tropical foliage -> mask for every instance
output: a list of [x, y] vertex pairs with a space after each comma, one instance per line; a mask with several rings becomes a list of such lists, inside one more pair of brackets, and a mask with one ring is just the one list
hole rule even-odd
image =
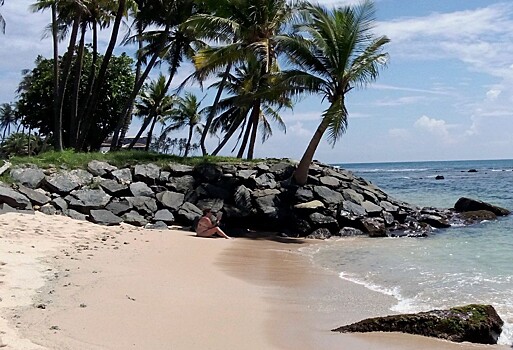
[[[11, 124], [23, 125], [52, 141], [56, 152], [70, 147], [78, 151], [96, 150], [107, 137], [111, 136], [110, 149], [114, 152], [122, 147], [133, 116], [141, 120], [137, 134], [129, 147], [133, 147], [146, 131], [146, 149], [189, 156], [198, 147], [203, 155], [216, 154], [229, 145], [237, 157], [253, 159], [258, 141], [266, 142], [276, 127], [285, 132], [285, 124], [280, 115], [281, 110], [293, 108], [294, 102], [308, 94], [314, 94], [327, 103], [326, 109], [322, 112], [319, 125], [305, 151], [294, 177], [298, 185], [306, 182], [308, 168], [323, 135], [327, 134], [329, 141], [333, 146], [346, 130], [349, 113], [346, 104], [346, 95], [355, 88], [361, 88], [374, 81], [388, 60], [384, 48], [389, 39], [374, 33], [374, 6], [370, 0], [363, 0], [359, 5], [328, 8], [303, 1], [279, 0], [36, 0], [32, 7], [34, 11], [51, 11], [49, 30], [53, 40], [53, 59], [38, 58], [35, 68], [25, 74], [21, 83], [14, 121], [2, 116], [0, 123], [5, 134], [9, 134]], [[189, 83], [202, 89], [208, 80], [212, 98], [209, 105], [200, 107], [203, 102], [190, 92], [182, 92]], [[119, 41], [136, 48], [134, 64], [126, 55], [113, 56], [114, 49]], [[110, 35], [104, 54], [99, 54], [98, 33], [108, 28]], [[195, 69], [185, 80], [175, 81], [182, 75], [178, 74], [188, 60]], [[67, 51], [61, 58], [58, 54], [60, 43], [66, 39]], [[0, 29], [6, 24], [0, 16]], [[123, 27], [129, 28], [122, 39]]]

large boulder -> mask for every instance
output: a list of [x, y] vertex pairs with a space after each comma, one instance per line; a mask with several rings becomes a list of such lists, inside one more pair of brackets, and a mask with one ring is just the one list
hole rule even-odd
[[42, 182], [44, 180], [45, 176], [42, 170], [36, 167], [34, 168], [16, 168], [11, 170], [10, 174], [14, 181], [27, 187], [33, 189], [38, 188]]
[[504, 208], [499, 207], [485, 202], [464, 197], [462, 197], [455, 203], [454, 207], [455, 211], [459, 212], [463, 212], [484, 210], [492, 212], [498, 216], [505, 216], [510, 214], [510, 211]]
[[158, 210], [157, 203], [155, 199], [150, 197], [141, 196], [137, 196], [135, 197], [126, 197], [126, 198], [130, 205], [134, 208], [140, 213], [146, 215], [151, 215]]
[[101, 188], [111, 195], [116, 196], [122, 196], [126, 194], [128, 194], [128, 185], [123, 183], [119, 183], [119, 182], [115, 180], [109, 179], [100, 178], [98, 183]]
[[88, 171], [95, 176], [102, 176], [102, 177], [116, 170], [117, 170], [117, 168], [105, 162], [94, 160], [93, 160], [88, 163], [87, 168]]
[[314, 188], [314, 192], [322, 202], [329, 205], [332, 204], [337, 204], [341, 203], [344, 199], [341, 193], [335, 191], [325, 186], [315, 186]]
[[135, 196], [139, 196], [154, 197], [155, 195], [152, 189], [144, 182], [138, 181], [140, 182], [135, 182], [130, 184], [129, 186], [130, 190], [134, 197]]
[[150, 163], [148, 164], [142, 164], [134, 166], [134, 179], [138, 181], [142, 181], [150, 184], [154, 184], [159, 179], [160, 175], [161, 168], [155, 164]]
[[344, 333], [351, 332], [400, 332], [431, 337], [440, 338], [456, 342], [468, 342], [486, 344], [496, 344], [502, 330], [503, 321], [498, 315], [495, 309], [490, 305], [471, 304], [463, 307], [456, 307], [446, 310], [435, 310], [413, 314], [407, 314], [373, 318], [367, 319], [350, 325], [339, 327], [331, 331]]
[[91, 210], [90, 215], [89, 217], [92, 222], [102, 225], [111, 226], [120, 224], [123, 220], [109, 211], [104, 209], [99, 209], [101, 210]]
[[36, 190], [20, 185], [18, 186], [18, 191], [30, 199], [31, 202], [36, 205], [42, 206], [50, 202], [51, 198], [45, 195], [44, 193], [40, 192], [42, 190]]
[[111, 197], [102, 190], [100, 189], [85, 189], [83, 190], [78, 190], [73, 192], [68, 196], [66, 198], [68, 202], [70, 208], [74, 209], [80, 212], [88, 215], [91, 209], [100, 209], [105, 207], [110, 201]]
[[46, 177], [44, 181], [44, 185], [50, 192], [54, 192], [63, 195], [65, 195], [78, 188], [81, 185], [75, 181], [66, 173], [55, 173]]
[[114, 171], [113, 170], [111, 174], [114, 179], [121, 184], [130, 184], [132, 181], [132, 174], [130, 169], [128, 168], [123, 168]]
[[163, 191], [165, 192], [161, 192], [156, 195], [157, 200], [165, 207], [170, 209], [176, 212], [179, 208], [184, 202], [184, 194], [176, 192], [168, 191]]
[[85, 170], [81, 169], [75, 169], [68, 172], [67, 175], [70, 179], [81, 186], [85, 186], [90, 185], [93, 179], [93, 175], [89, 172]]
[[4, 203], [14, 208], [21, 209], [33, 209], [30, 200], [24, 195], [10, 188], [4, 186], [0, 186], [0, 203]]
[[202, 215], [202, 211], [193, 204], [188, 202], [185, 202], [180, 208], [178, 211], [177, 215], [180, 220], [188, 224], [191, 224], [197, 217]]

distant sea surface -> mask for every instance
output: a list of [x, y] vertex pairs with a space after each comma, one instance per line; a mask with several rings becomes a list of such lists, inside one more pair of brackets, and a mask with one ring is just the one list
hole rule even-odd
[[[506, 323], [499, 344], [513, 344], [513, 215], [493, 221], [487, 221], [470, 226], [436, 230], [428, 238], [345, 238], [304, 250], [316, 264], [335, 271], [341, 278], [363, 285], [370, 289], [395, 297], [398, 301], [390, 310], [403, 313], [426, 311], [431, 309], [457, 306], [472, 303], [492, 304]], [[444, 208], [452, 207], [460, 197], [468, 197], [488, 202], [513, 211], [513, 160], [481, 160], [477, 161], [455, 161], [343, 164], [336, 165], [370, 181], [395, 198], [420, 206]], [[442, 175], [444, 180], [436, 180], [436, 175]]]

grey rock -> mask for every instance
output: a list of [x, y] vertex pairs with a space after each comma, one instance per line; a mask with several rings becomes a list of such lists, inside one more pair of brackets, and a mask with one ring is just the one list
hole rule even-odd
[[352, 189], [344, 189], [342, 192], [342, 194], [345, 200], [350, 201], [359, 205], [363, 205], [362, 204], [364, 200], [364, 196], [361, 194]]
[[76, 189], [81, 185], [69, 178], [70, 177], [63, 173], [56, 173], [46, 177], [44, 181], [44, 185], [48, 190], [52, 192], [56, 192], [62, 195], [67, 194]]
[[193, 191], [194, 189], [195, 180], [193, 176], [189, 175], [184, 175], [186, 176], [176, 177], [170, 177], [169, 181], [168, 186], [171, 190], [185, 194], [186, 193]]
[[391, 226], [394, 222], [395, 218], [394, 218], [393, 214], [390, 213], [386, 211], [383, 211], [381, 214], [385, 222], [386, 226]]
[[101, 178], [99, 181], [99, 186], [106, 192], [111, 195], [116, 196], [122, 196], [128, 193], [128, 185], [120, 183], [118, 181], [110, 179], [105, 179]]
[[315, 230], [314, 230], [311, 234], [307, 236], [307, 238], [312, 239], [323, 239], [321, 240], [329, 239], [331, 236], [331, 231], [326, 228], [319, 228]]
[[45, 177], [45, 176], [42, 170], [36, 167], [37, 168], [16, 168], [11, 170], [10, 174], [14, 181], [25, 186], [33, 189], [38, 188], [41, 184]]
[[383, 220], [379, 218], [362, 218], [361, 222], [363, 229], [364, 232], [368, 233], [370, 237], [386, 237], [387, 235], [385, 226]]
[[244, 169], [236, 172], [236, 176], [246, 180], [252, 176], [257, 174], [257, 170], [251, 169]]
[[252, 208], [251, 196], [251, 192], [248, 188], [243, 185], [240, 185], [236, 190], [234, 194], [234, 201], [237, 208], [243, 210], [250, 211]]
[[130, 204], [131, 205], [139, 212], [145, 215], [151, 215], [158, 210], [157, 204], [155, 199], [150, 197], [138, 196], [136, 197], [128, 197], [126, 198]]
[[432, 215], [424, 214], [419, 216], [418, 221], [421, 222], [425, 223], [433, 227], [438, 228], [448, 228], [452, 226], [449, 223], [446, 219], [436, 215]]
[[192, 175], [194, 169], [192, 166], [174, 163], [170, 163], [166, 169], [174, 176]]
[[387, 201], [382, 201], [381, 200], [380, 205], [385, 211], [390, 212], [397, 212], [399, 209], [399, 207]]
[[196, 206], [201, 209], [210, 208], [212, 211], [217, 212], [221, 210], [223, 208], [224, 204], [224, 200], [217, 198], [208, 198], [206, 199], [202, 199], [197, 202]]
[[277, 198], [275, 194], [270, 194], [272, 195], [268, 195], [257, 197], [255, 200], [256, 208], [263, 214], [268, 217], [273, 219], [277, 218], [278, 211], [277, 206]]
[[160, 175], [158, 181], [162, 183], [164, 183], [168, 182], [171, 175], [171, 174], [169, 171], [165, 171], [161, 170]]
[[72, 192], [70, 196], [67, 197], [68, 203], [70, 208], [75, 209], [81, 213], [88, 214], [91, 209], [100, 209], [105, 207], [109, 202], [111, 198], [107, 193], [100, 189], [86, 189], [84, 190], [79, 190]]
[[157, 211], [154, 216], [153, 219], [155, 221], [161, 221], [169, 225], [175, 222], [175, 218], [173, 214], [167, 209], [162, 209], [158, 211]]
[[168, 227], [165, 222], [161, 221], [158, 221], [152, 224], [146, 224], [145, 228], [147, 229], [160, 230], [167, 230], [168, 228]]
[[107, 210], [103, 209], [98, 209], [100, 210], [91, 210], [90, 215], [89, 217], [92, 222], [102, 225], [111, 226], [120, 224], [123, 220], [119, 217], [115, 215], [111, 212]]
[[156, 196], [157, 200], [165, 207], [170, 209], [176, 212], [179, 208], [184, 202], [184, 194], [176, 192], [166, 191], [159, 193]]
[[342, 169], [337, 169], [327, 168], [322, 172], [327, 176], [331, 176], [339, 179], [340, 180], [344, 182], [350, 182], [354, 180], [354, 175], [350, 172], [346, 170]]
[[33, 209], [30, 200], [24, 195], [10, 188], [4, 186], [0, 186], [0, 203], [4, 203], [14, 208], [19, 209]]
[[90, 162], [89, 162], [87, 166], [87, 169], [92, 175], [97, 176], [105, 176], [105, 175], [114, 171], [118, 169], [117, 168], [105, 162], [94, 160]]
[[361, 205], [367, 212], [370, 216], [376, 216], [380, 214], [383, 210], [383, 208], [369, 201], [364, 201]]
[[294, 205], [294, 208], [297, 209], [301, 210], [302, 209], [313, 210], [323, 208], [325, 208], [325, 206], [321, 201], [317, 200], [313, 200], [313, 201], [298, 204]]
[[335, 188], [339, 186], [340, 184], [340, 180], [334, 177], [330, 176], [324, 176], [319, 178], [320, 184], [322, 184], [322, 185]]
[[197, 217], [202, 215], [202, 211], [193, 204], [188, 202], [185, 202], [179, 209], [177, 214], [180, 219], [185, 222], [189, 224], [193, 222]]
[[159, 178], [161, 169], [158, 165], [150, 163], [148, 164], [142, 164], [134, 166], [134, 179], [138, 181], [142, 181], [150, 184], [154, 184]]
[[62, 211], [68, 209], [68, 205], [66, 201], [61, 197], [57, 197], [53, 199], [52, 199], [51, 203], [58, 209]]
[[12, 207], [5, 203], [0, 203], [0, 214], [4, 214], [14, 212], [14, 213], [19, 212], [21, 212], [17, 209]]
[[344, 201], [342, 205], [343, 209], [347, 211], [356, 216], [365, 216], [367, 213], [365, 209], [361, 206], [357, 204], [350, 201]]
[[19, 185], [18, 187], [18, 191], [27, 197], [31, 202], [33, 204], [42, 206], [50, 202], [51, 198], [40, 192], [24, 186], [23, 185]]
[[315, 186], [314, 188], [314, 192], [319, 198], [322, 202], [329, 205], [330, 204], [338, 204], [342, 202], [343, 198], [342, 194], [324, 186]]
[[67, 175], [70, 179], [71, 180], [76, 183], [80, 186], [85, 186], [90, 185], [93, 179], [93, 175], [87, 171], [82, 169], [76, 169], [68, 172], [67, 171]]
[[139, 196], [154, 197], [155, 195], [151, 188], [145, 183], [143, 182], [135, 182], [129, 185], [130, 190], [134, 197], [135, 196]]
[[121, 184], [127, 185], [131, 183], [132, 181], [132, 174], [130, 169], [128, 168], [123, 168], [114, 171], [113, 170], [111, 174], [114, 179]]
[[316, 212], [315, 212], [309, 215], [309, 217], [310, 222], [311, 222], [313, 227], [325, 227], [329, 229], [329, 230], [333, 232], [338, 231], [338, 224], [336, 219], [330, 216], [324, 215], [320, 213]]
[[510, 211], [504, 208], [499, 207], [485, 202], [464, 197], [462, 197], [455, 203], [454, 207], [455, 211], [460, 212], [473, 211], [484, 210], [492, 212], [498, 216], [505, 216], [510, 214]]
[[283, 180], [290, 177], [294, 171], [296, 167], [295, 165], [294, 165], [289, 162], [280, 162], [278, 163], [270, 166], [270, 172], [274, 174], [277, 180]]
[[133, 208], [132, 204], [125, 198], [119, 198], [121, 199], [114, 198], [105, 208], [113, 213], [118, 216], [123, 214], [129, 211]]
[[194, 169], [195, 174], [203, 181], [212, 182], [219, 180], [222, 174], [222, 171], [220, 167], [214, 164], [207, 163], [203, 163], [196, 166]]
[[65, 209], [63, 210], [62, 211], [63, 215], [64, 215], [71, 218], [72, 219], [82, 221], [86, 221], [87, 219], [87, 215], [80, 213], [79, 212], [72, 209]]
[[356, 228], [350, 227], [344, 227], [340, 229], [338, 235], [342, 237], [348, 237], [365, 235], [366, 234], [362, 231]]
[[145, 218], [136, 211], [132, 210], [122, 215], [121, 217], [123, 220], [125, 222], [132, 225], [141, 227], [142, 226], [146, 225], [148, 222]]
[[305, 202], [313, 200], [314, 198], [313, 192], [311, 190], [304, 188], [298, 188], [295, 194], [296, 199], [302, 202]]
[[268, 188], [272, 189], [276, 187], [276, 182], [272, 173], [265, 173], [255, 178], [255, 183], [257, 188]]
[[267, 164], [263, 163], [259, 163], [257, 164], [256, 164], [255, 168], [262, 172], [266, 172], [270, 170], [270, 168]]
[[41, 206], [40, 211], [41, 212], [47, 215], [55, 215], [57, 212], [56, 208], [52, 205], [50, 204], [46, 204]]
[[260, 197], [269, 196], [275, 196], [281, 193], [279, 190], [275, 189], [265, 189], [263, 190], [256, 190], [252, 192], [252, 196], [256, 198]]

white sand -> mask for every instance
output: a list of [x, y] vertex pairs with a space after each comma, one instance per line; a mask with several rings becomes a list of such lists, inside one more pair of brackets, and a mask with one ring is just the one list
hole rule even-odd
[[296, 253], [299, 244], [240, 239], [230, 240], [196, 238], [189, 232], [176, 230], [154, 231], [125, 226], [107, 228], [58, 216], [8, 214], [0, 215], [0, 347], [7, 349], [95, 350], [100, 349], [408, 349], [494, 349], [501, 348], [452, 343], [398, 334], [343, 335], [330, 332], [331, 328], [366, 317], [385, 314], [392, 301], [385, 297], [339, 279], [325, 271], [317, 269]]

